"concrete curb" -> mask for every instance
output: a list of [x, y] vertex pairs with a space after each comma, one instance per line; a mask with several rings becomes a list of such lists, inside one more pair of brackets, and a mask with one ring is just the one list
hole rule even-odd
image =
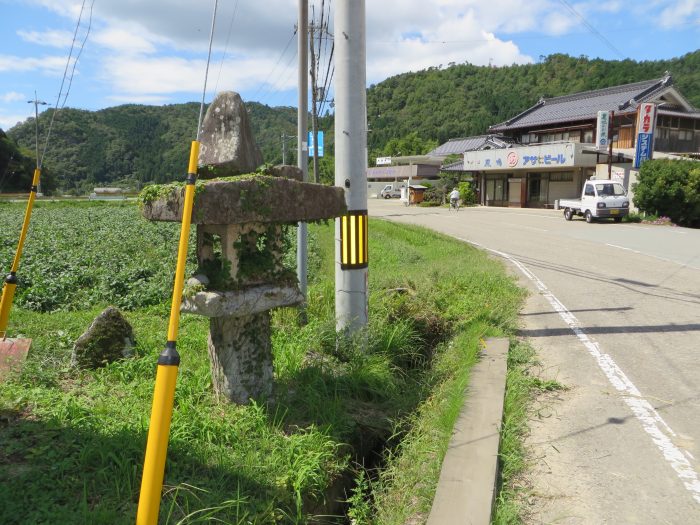
[[489, 338], [480, 360], [473, 368], [468, 386], [464, 405], [456, 422], [452, 437], [443, 464], [427, 525], [489, 525], [496, 491], [496, 481], [498, 469], [498, 452], [503, 411], [509, 342], [507, 338]]

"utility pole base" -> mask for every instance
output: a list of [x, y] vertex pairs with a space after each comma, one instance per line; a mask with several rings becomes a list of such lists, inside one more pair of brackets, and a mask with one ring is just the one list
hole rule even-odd
[[32, 340], [28, 338], [5, 338], [0, 341], [0, 381], [11, 372], [20, 370], [25, 360], [30, 347]]

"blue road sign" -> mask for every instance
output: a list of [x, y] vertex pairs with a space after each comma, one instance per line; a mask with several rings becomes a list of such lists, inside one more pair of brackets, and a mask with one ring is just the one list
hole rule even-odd
[[[317, 131], [318, 149], [318, 157], [324, 157], [324, 131]], [[312, 132], [308, 132], [308, 145], [309, 157], [314, 157], [314, 150], [313, 137]]]

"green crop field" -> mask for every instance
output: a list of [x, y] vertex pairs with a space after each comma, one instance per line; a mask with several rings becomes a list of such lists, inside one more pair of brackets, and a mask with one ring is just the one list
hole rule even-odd
[[[168, 453], [160, 523], [211, 522], [242, 524], [297, 523], [404, 523], [425, 518], [471, 366], [485, 337], [514, 334], [516, 313], [524, 294], [499, 264], [472, 247], [426, 230], [371, 220], [370, 225], [370, 323], [366, 333], [355, 339], [338, 339], [334, 329], [333, 225], [313, 225], [310, 229], [310, 283], [308, 295], [308, 323], [301, 326], [295, 309], [280, 309], [272, 316], [276, 390], [271, 398], [246, 406], [234, 406], [213, 397], [207, 353], [207, 319], [183, 314], [178, 348], [182, 356]], [[32, 337], [33, 343], [23, 370], [0, 382], [0, 523], [122, 524], [134, 523], [157, 356], [164, 346], [179, 224], [149, 223], [141, 218], [135, 203], [41, 203], [36, 207], [19, 272], [20, 281], [7, 335]], [[120, 307], [135, 330], [135, 355], [92, 372], [70, 367], [72, 345], [103, 307], [111, 304]], [[0, 207], [0, 271], [9, 268], [24, 209], [22, 204], [2, 203]], [[187, 271], [195, 270], [192, 253]]]

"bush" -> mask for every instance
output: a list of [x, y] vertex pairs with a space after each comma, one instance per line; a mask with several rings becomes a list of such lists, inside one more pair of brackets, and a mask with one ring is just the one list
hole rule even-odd
[[633, 187], [635, 193], [634, 198], [634, 204], [641, 210], [649, 214], [669, 217], [675, 224], [694, 227], [700, 226], [700, 163], [692, 161], [663, 160], [645, 161], [640, 170], [638, 181]]
[[445, 202], [446, 196], [446, 192], [444, 187], [438, 186], [432, 186], [425, 190], [424, 195], [424, 203], [433, 203], [432, 205], [438, 206]]
[[461, 200], [463, 205], [472, 205], [476, 204], [477, 200], [476, 193], [473, 186], [470, 182], [461, 182], [458, 184], [458, 188], [460, 195]]

